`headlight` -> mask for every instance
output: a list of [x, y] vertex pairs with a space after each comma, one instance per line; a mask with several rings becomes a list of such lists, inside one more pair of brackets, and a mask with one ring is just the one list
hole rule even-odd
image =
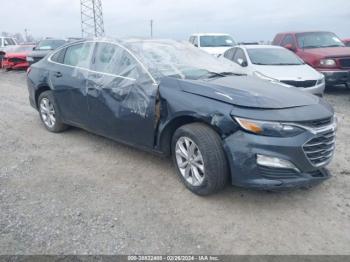
[[253, 72], [253, 75], [263, 80], [270, 81], [272, 83], [278, 84], [286, 87], [290, 87], [290, 85], [285, 84], [276, 79], [269, 77], [257, 71]]
[[295, 136], [305, 131], [305, 130], [299, 127], [291, 125], [281, 123], [277, 122], [262, 121], [247, 119], [237, 117], [233, 117], [240, 126], [242, 128], [246, 131], [259, 135], [265, 136], [280, 137], [290, 137]]
[[325, 84], [325, 79], [324, 75], [321, 79], [317, 80], [317, 85]]
[[26, 61], [31, 62], [35, 60], [31, 57], [27, 56]]
[[258, 77], [264, 80], [266, 80], [274, 82], [279, 82], [279, 80], [269, 77], [257, 71], [256, 71], [252, 73], [254, 74], [253, 75]]
[[336, 61], [333, 59], [321, 59], [320, 61], [320, 65], [326, 67], [334, 67], [336, 65]]

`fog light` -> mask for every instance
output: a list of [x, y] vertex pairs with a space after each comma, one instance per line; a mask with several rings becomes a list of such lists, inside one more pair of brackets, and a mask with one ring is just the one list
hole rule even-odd
[[292, 169], [298, 171], [296, 172], [300, 172], [299, 170], [294, 164], [287, 160], [282, 159], [275, 157], [271, 157], [263, 155], [258, 154], [257, 157], [257, 164], [263, 166], [275, 168], [279, 168]]

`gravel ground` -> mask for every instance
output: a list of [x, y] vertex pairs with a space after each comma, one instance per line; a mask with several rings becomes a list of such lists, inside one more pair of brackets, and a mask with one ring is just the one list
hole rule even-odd
[[340, 119], [336, 155], [330, 167], [334, 177], [313, 189], [275, 193], [259, 192], [228, 186], [222, 193], [204, 198], [196, 196], [184, 188], [176, 176], [170, 160], [157, 157], [88, 133], [75, 127], [60, 135], [47, 132], [40, 122], [37, 112], [30, 107], [25, 82], [25, 72], [0, 72], [0, 254], [166, 254], [199, 254], [203, 253], [224, 254], [350, 254], [350, 115], [350, 89], [338, 88], [327, 93], [326, 98], [335, 108]]

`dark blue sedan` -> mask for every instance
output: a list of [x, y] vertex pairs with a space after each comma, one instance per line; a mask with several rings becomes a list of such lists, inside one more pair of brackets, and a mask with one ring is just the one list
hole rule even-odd
[[322, 99], [290, 87], [261, 80], [241, 74], [239, 67], [209, 55], [189, 44], [168, 40], [131, 40], [119, 41], [102, 39], [98, 40], [86, 40], [65, 45], [28, 69], [28, 87], [31, 106], [36, 108], [45, 127], [52, 132], [62, 132], [69, 126], [79, 127], [114, 140], [166, 156], [171, 155], [179, 176], [188, 189], [199, 195], [207, 195], [222, 189], [228, 182], [239, 186], [270, 190], [313, 185], [327, 179], [331, 174], [324, 168], [331, 160], [334, 152], [336, 124], [332, 107]]

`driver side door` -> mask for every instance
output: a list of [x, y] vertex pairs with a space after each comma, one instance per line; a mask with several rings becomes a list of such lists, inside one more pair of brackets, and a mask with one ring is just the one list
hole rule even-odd
[[155, 121], [155, 107], [158, 88], [136, 59], [124, 48], [114, 43], [98, 42], [96, 45], [92, 64], [87, 81], [86, 91], [87, 95], [87, 103], [89, 115], [89, 126], [94, 132], [116, 140], [121, 140], [129, 144], [148, 148], [152, 148], [154, 143]]

